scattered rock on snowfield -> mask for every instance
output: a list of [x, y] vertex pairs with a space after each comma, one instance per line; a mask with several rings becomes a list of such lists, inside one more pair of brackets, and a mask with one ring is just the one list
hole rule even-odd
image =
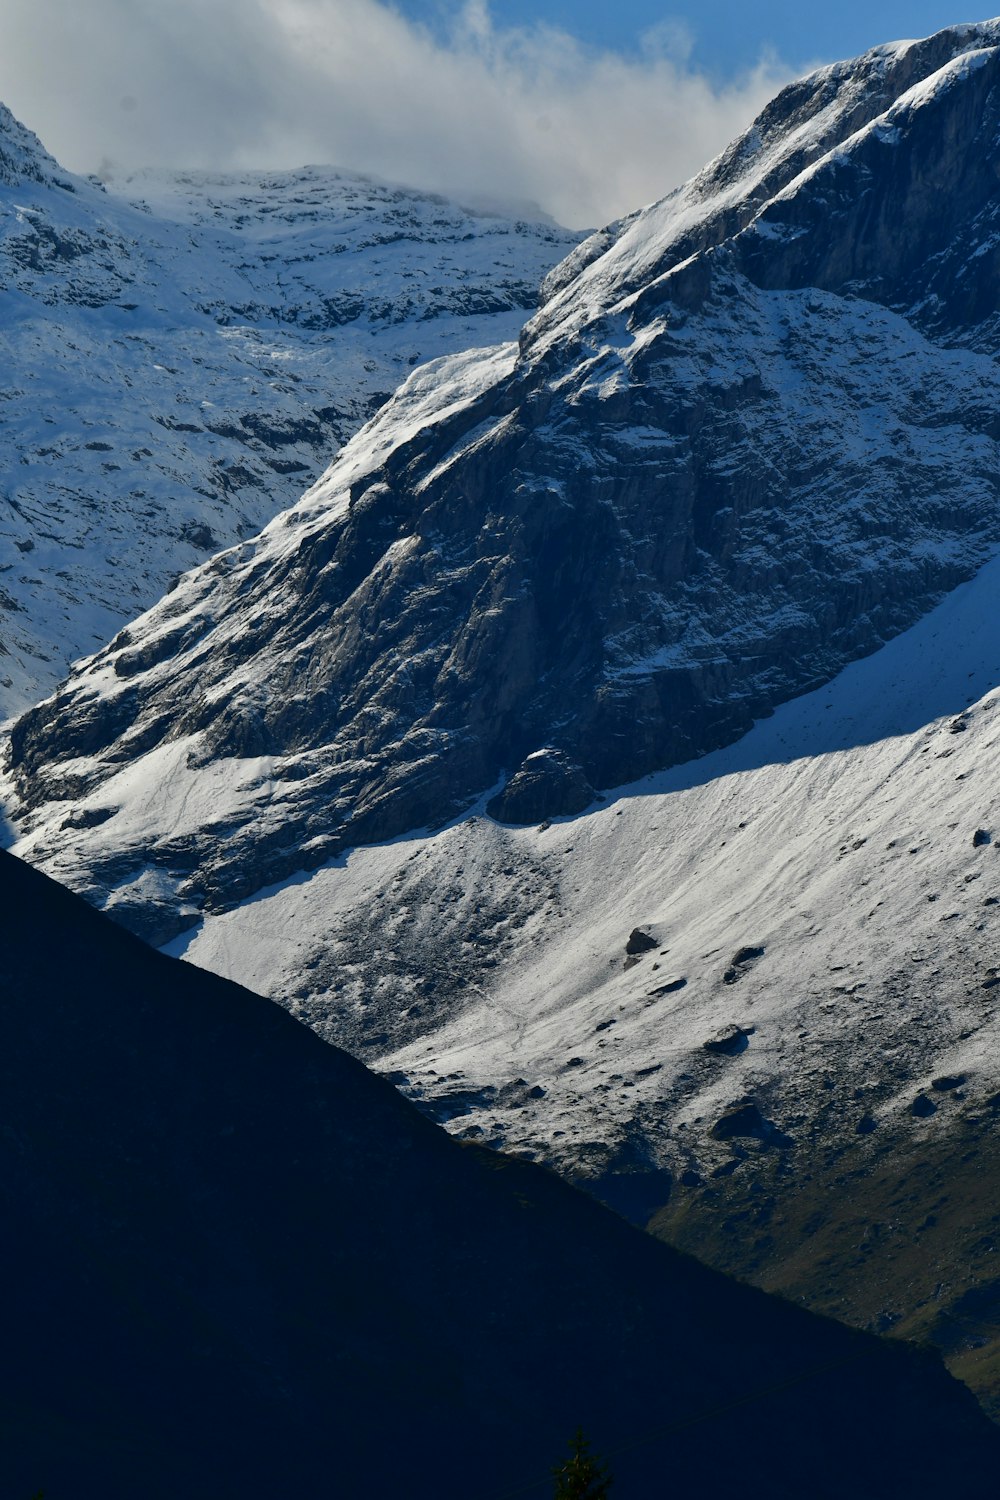
[[625, 949], [627, 955], [633, 957], [641, 955], [657, 948], [657, 941], [648, 934], [640, 929], [636, 928], [631, 933], [627, 941]]
[[726, 984], [733, 984], [747, 971], [749, 967], [764, 955], [766, 949], [762, 946], [743, 946], [735, 953], [723, 977]]
[[720, 1029], [716, 1034], [703, 1043], [704, 1050], [717, 1055], [735, 1056], [747, 1050], [749, 1043], [749, 1037], [746, 1031], [740, 1026], [733, 1024]]
[[937, 1112], [937, 1106], [927, 1095], [921, 1094], [915, 1098], [911, 1107], [911, 1113], [918, 1118], [926, 1118]]
[[992, 840], [992, 836], [990, 832], [981, 828], [976, 830], [973, 836], [973, 847], [980, 847], [991, 844]]

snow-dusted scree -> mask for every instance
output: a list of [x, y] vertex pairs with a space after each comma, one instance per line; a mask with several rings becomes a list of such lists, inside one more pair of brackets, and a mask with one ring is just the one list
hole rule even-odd
[[578, 237], [528, 213], [522, 218], [470, 210], [439, 198], [326, 168], [218, 177], [195, 174], [140, 174], [104, 185], [67, 174], [8, 112], [0, 106], [0, 290], [3, 294], [0, 477], [0, 718], [22, 709], [57, 683], [72, 660], [101, 644], [204, 555], [251, 535], [296, 497], [415, 364], [453, 350], [512, 337], [537, 299], [538, 282]]

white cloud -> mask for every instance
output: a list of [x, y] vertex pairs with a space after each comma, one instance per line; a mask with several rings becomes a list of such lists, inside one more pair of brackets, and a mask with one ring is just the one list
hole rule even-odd
[[690, 67], [690, 35], [669, 22], [648, 32], [635, 56], [594, 50], [552, 27], [498, 29], [484, 0], [469, 0], [445, 38], [409, 21], [384, 0], [87, 0], [4, 0], [4, 44], [0, 57], [0, 96], [68, 168], [91, 171], [106, 157], [125, 167], [155, 165], [218, 168], [331, 163], [440, 191], [534, 200], [563, 222], [579, 227], [606, 221], [662, 194], [723, 147], [788, 76], [772, 59], [728, 85], [713, 83]]

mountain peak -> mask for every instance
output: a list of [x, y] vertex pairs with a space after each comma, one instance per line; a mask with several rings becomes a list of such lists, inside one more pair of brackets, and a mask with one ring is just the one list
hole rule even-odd
[[786, 86], [767, 104], [748, 129], [692, 179], [657, 202], [590, 237], [548, 276], [543, 304], [522, 335], [522, 347], [543, 352], [554, 336], [579, 324], [582, 306], [621, 304], [691, 258], [730, 242], [753, 225], [772, 201], [795, 193], [807, 174], [835, 165], [838, 155], [859, 146], [865, 133], [892, 111], [911, 110], [951, 84], [966, 81], [1000, 43], [1000, 19], [948, 28], [924, 39], [878, 46], [857, 58], [825, 66]]
[[73, 179], [45, 149], [38, 137], [18, 120], [4, 104], [0, 103], [0, 182], [10, 187], [29, 182], [56, 187], [72, 193], [76, 190]]

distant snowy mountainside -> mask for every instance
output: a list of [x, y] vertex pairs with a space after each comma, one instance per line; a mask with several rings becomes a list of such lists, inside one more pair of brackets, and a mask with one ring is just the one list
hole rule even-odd
[[578, 237], [544, 220], [470, 211], [443, 199], [327, 168], [233, 175], [141, 173], [105, 185], [65, 173], [29, 131], [0, 106], [0, 287], [6, 304], [0, 343], [4, 366], [0, 461], [0, 718], [19, 711], [56, 685], [72, 660], [95, 649], [202, 557], [252, 534], [292, 501], [415, 365], [450, 351], [511, 339], [537, 301], [538, 282]]
[[[779, 94], [746, 135], [682, 190], [577, 249], [547, 281], [547, 301], [512, 346], [419, 370], [299, 503], [253, 540], [206, 563], [14, 727], [10, 766], [15, 808], [31, 857], [156, 941], [350, 848], [447, 821], [492, 788], [499, 816], [529, 822], [580, 810], [603, 788], [732, 742], [758, 718], [906, 628], [1000, 545], [993, 180], [979, 158], [990, 131], [1000, 132], [1000, 22], [886, 48], [812, 75]], [[952, 299], [930, 289], [950, 255]]]

